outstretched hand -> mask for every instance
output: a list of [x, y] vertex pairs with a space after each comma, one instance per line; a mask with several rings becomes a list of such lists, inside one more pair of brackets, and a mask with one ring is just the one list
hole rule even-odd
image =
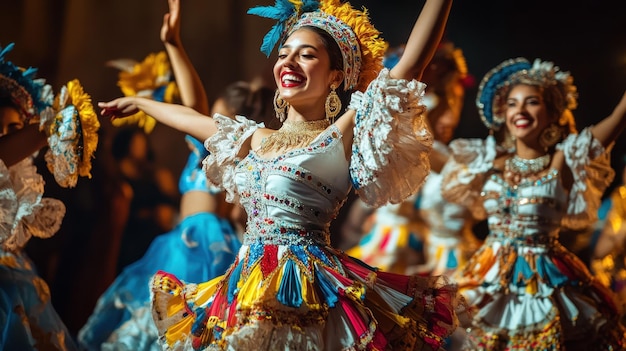
[[163, 22], [161, 29], [160, 36], [162, 42], [168, 44], [177, 45], [180, 41], [180, 19], [179, 14], [180, 4], [180, 0], [168, 0], [169, 12], [164, 15]]
[[101, 108], [101, 115], [104, 117], [108, 117], [111, 119], [121, 118], [129, 116], [136, 114], [139, 110], [135, 102], [135, 99], [131, 97], [123, 97], [107, 102], [99, 102], [97, 106]]

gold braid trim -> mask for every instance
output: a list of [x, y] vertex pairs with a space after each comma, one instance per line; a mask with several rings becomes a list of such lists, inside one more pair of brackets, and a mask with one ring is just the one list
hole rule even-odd
[[264, 154], [270, 151], [284, 151], [303, 146], [308, 145], [323, 131], [331, 124], [326, 118], [322, 120], [310, 121], [292, 121], [288, 120], [284, 122], [282, 126], [278, 131], [274, 132], [263, 140], [259, 149], [260, 154]]

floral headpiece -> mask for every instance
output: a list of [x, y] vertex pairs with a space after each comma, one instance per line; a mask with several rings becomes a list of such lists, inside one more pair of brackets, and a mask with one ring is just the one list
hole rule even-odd
[[561, 71], [559, 67], [550, 62], [537, 59], [531, 64], [526, 58], [516, 58], [505, 61], [487, 73], [479, 85], [476, 103], [483, 123], [490, 129], [498, 130], [505, 121], [504, 106], [508, 93], [513, 86], [520, 84], [525, 84], [543, 87], [544, 91], [549, 91], [555, 98], [554, 102], [560, 114], [561, 119], [568, 119], [561, 124], [573, 124], [571, 111], [577, 107], [577, 90], [573, 83], [573, 79], [569, 72]]
[[342, 3], [338, 0], [276, 0], [275, 6], [262, 6], [249, 9], [247, 13], [273, 19], [278, 21], [266, 35], [263, 40], [261, 51], [269, 56], [274, 47], [278, 43], [282, 44], [290, 34], [296, 30], [305, 26], [311, 26], [322, 29], [332, 36], [339, 47], [343, 58], [344, 90], [357, 90], [364, 91], [370, 82], [375, 78], [382, 67], [382, 60], [388, 44], [380, 37], [380, 33], [370, 22], [366, 8], [361, 11], [355, 9], [348, 3]]
[[16, 105], [20, 107], [22, 116], [26, 122], [38, 116], [51, 107], [54, 99], [52, 88], [41, 78], [37, 79], [36, 76], [37, 69], [30, 67], [26, 69], [21, 68], [15, 65], [11, 62], [5, 60], [5, 56], [13, 49], [15, 43], [11, 43], [3, 48], [0, 45], [0, 96], [4, 96], [10, 98]]
[[[130, 59], [122, 59], [109, 61], [106, 65], [120, 69], [118, 85], [125, 96], [135, 96], [146, 97], [158, 101], [172, 103], [178, 94], [178, 89], [176, 84], [172, 77], [170, 65], [167, 55], [164, 51], [149, 54], [141, 63]], [[141, 111], [126, 118], [112, 120], [112, 124], [117, 127], [131, 124], [135, 124], [144, 129], [145, 133], [150, 133], [156, 125], [156, 120], [152, 117]]]
[[47, 167], [54, 176], [57, 183], [63, 187], [73, 187], [77, 184], [78, 176], [91, 177], [92, 159], [98, 144], [98, 131], [100, 124], [88, 94], [84, 92], [83, 88], [78, 80], [74, 79], [62, 87], [54, 102], [55, 116], [49, 120], [41, 120], [40, 129], [44, 130], [48, 136], [49, 149], [45, 156]]

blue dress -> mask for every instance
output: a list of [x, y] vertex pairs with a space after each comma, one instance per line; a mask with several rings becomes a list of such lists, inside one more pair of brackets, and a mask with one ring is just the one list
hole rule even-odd
[[[236, 253], [241, 245], [232, 226], [227, 220], [207, 212], [199, 212], [186, 217], [171, 231], [154, 239], [146, 253], [141, 259], [126, 267], [100, 298], [91, 316], [84, 327], [80, 330], [78, 338], [81, 346], [89, 350], [160, 350], [156, 343], [157, 333], [150, 311], [150, 298], [149, 283], [152, 276], [159, 270], [173, 271], [193, 282], [201, 282], [223, 274], [235, 258]], [[215, 193], [216, 189], [209, 186], [201, 164], [202, 159], [208, 155], [201, 142], [188, 136], [186, 140], [194, 147], [179, 180], [179, 189], [183, 195], [191, 191], [199, 191]]]
[[38, 275], [32, 262], [23, 250], [31, 237], [48, 238], [54, 235], [59, 229], [66, 210], [64, 204], [58, 200], [42, 197], [44, 189], [44, 179], [38, 174], [31, 158], [27, 158], [9, 168], [0, 159], [0, 350], [78, 350], [70, 334], [52, 305], [49, 287], [43, 279]]

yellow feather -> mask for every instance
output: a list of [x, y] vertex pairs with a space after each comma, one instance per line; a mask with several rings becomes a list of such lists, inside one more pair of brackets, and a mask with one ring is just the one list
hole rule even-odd
[[376, 29], [370, 21], [368, 12], [366, 8], [361, 11], [351, 7], [349, 3], [342, 3], [338, 0], [328, 0], [326, 1], [321, 1], [320, 9], [324, 12], [329, 14], [339, 19], [351, 27], [358, 39], [361, 51], [361, 59], [362, 65], [358, 83], [355, 89], [361, 91], [365, 91], [370, 82], [378, 75], [383, 66], [382, 61], [385, 53], [388, 47], [388, 43], [380, 36], [380, 32]]

